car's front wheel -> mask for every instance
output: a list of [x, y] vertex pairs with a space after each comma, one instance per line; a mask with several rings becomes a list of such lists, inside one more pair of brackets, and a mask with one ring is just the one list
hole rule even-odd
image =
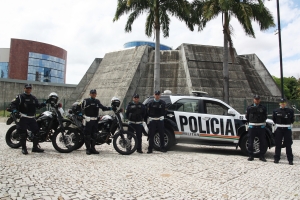
[[[248, 150], [249, 142], [248, 138], [249, 138], [248, 134], [245, 134], [242, 139], [240, 143], [240, 146], [243, 154], [247, 156], [248, 154], [249, 156]], [[260, 141], [258, 137], [256, 137], [254, 138], [253, 149], [254, 151], [253, 152], [254, 156], [259, 156], [260, 154]], [[265, 154], [267, 150], [267, 146], [266, 144], [263, 148], [263, 154]]]
[[[165, 129], [164, 133], [164, 137], [165, 149], [167, 150], [171, 148], [171, 147], [174, 143], [173, 138], [171, 132], [167, 129]], [[154, 136], [154, 149], [156, 150], [160, 150], [160, 137], [158, 132], [156, 132]]]

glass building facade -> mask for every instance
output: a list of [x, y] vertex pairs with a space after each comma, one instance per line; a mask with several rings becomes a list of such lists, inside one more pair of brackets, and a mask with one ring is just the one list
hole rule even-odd
[[[147, 45], [155, 48], [155, 44], [154, 42], [140, 41], [130, 41], [132, 42], [128, 42], [123, 45], [124, 48], [136, 47], [138, 46]], [[172, 48], [168, 46], [161, 44], [160, 45], [160, 50], [172, 50]]]
[[8, 78], [8, 62], [0, 62], [0, 78]]
[[44, 54], [29, 52], [28, 65], [28, 69], [27, 80], [43, 82], [61, 83], [65, 83], [65, 71], [66, 61], [63, 59], [56, 57]]

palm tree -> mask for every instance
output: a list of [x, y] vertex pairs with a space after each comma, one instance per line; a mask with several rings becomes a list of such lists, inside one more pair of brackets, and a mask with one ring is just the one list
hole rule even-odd
[[231, 17], [235, 17], [239, 21], [245, 32], [249, 36], [255, 38], [255, 34], [252, 25], [251, 21], [255, 21], [259, 24], [260, 30], [266, 30], [271, 27], [275, 26], [273, 17], [269, 10], [264, 5], [263, 0], [194, 0], [192, 4], [193, 10], [193, 19], [194, 23], [199, 24], [198, 30], [201, 31], [205, 27], [206, 23], [215, 18], [220, 14], [222, 14], [223, 26], [224, 41], [223, 60], [223, 76], [224, 82], [223, 97], [225, 102], [229, 104], [229, 83], [228, 60], [228, 43], [232, 62], [234, 64], [234, 56], [233, 43], [231, 37], [233, 29], [230, 24]]
[[115, 15], [113, 21], [117, 21], [121, 16], [125, 14], [129, 14], [127, 22], [125, 26], [125, 32], [131, 32], [133, 23], [142, 13], [147, 13], [147, 16], [145, 26], [145, 34], [149, 37], [153, 36], [152, 35], [154, 29], [155, 33], [155, 51], [154, 74], [154, 90], [160, 90], [160, 30], [162, 27], [163, 36], [168, 38], [169, 34], [169, 29], [170, 19], [169, 14], [176, 17], [181, 21], [185, 21], [190, 30], [193, 30], [193, 25], [189, 22], [190, 12], [190, 3], [186, 0], [118, 0], [118, 3]]

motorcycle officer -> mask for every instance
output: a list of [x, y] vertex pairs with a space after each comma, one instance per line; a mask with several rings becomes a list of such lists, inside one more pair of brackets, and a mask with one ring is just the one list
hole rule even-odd
[[[97, 93], [95, 89], [91, 89], [93, 90], [90, 90], [90, 98], [88, 98], [84, 99], [81, 103], [77, 104], [79, 105], [83, 113], [84, 120], [83, 122], [84, 128], [83, 133], [84, 131], [84, 140], [86, 148], [86, 154], [88, 155], [95, 154], [99, 154], [99, 153], [95, 148], [96, 141], [92, 139], [93, 133], [98, 132], [99, 111], [100, 108], [104, 111], [112, 110], [112, 108], [103, 106], [97, 98], [96, 100]], [[78, 114], [80, 115], [81, 114], [82, 116], [82, 113]]]
[[254, 160], [253, 149], [253, 144], [255, 137], [259, 138], [260, 145], [259, 150], [260, 148], [260, 156], [259, 160], [266, 162], [266, 161], [263, 150], [265, 148], [266, 142], [265, 130], [267, 115], [267, 111], [266, 107], [260, 104], [260, 96], [258, 95], [254, 95], [254, 100], [253, 98], [254, 103], [247, 108], [246, 117], [249, 126], [248, 133], [249, 137], [248, 139], [249, 143], [248, 148], [249, 156], [248, 161], [252, 161]]
[[[145, 106], [140, 102], [139, 101], [139, 94], [134, 94], [133, 97], [133, 101], [128, 103], [125, 114], [129, 121], [129, 124], [136, 130], [137, 142], [137, 152], [139, 153], [143, 153], [141, 144], [142, 142], [143, 123], [146, 112]], [[134, 132], [130, 128], [129, 131]]]
[[166, 102], [160, 99], [161, 94], [160, 91], [155, 91], [154, 94], [154, 99], [149, 102], [147, 106], [147, 115], [149, 118], [149, 136], [148, 134], [149, 140], [149, 145], [147, 153], [149, 154], [153, 152], [154, 140], [154, 136], [156, 131], [158, 130], [160, 137], [160, 148], [161, 152], [166, 152], [164, 141], [164, 119], [166, 108]]
[[286, 154], [290, 165], [293, 165], [293, 160], [292, 147], [291, 149], [292, 143], [292, 131], [291, 129], [295, 119], [294, 118], [294, 112], [291, 108], [286, 108], [286, 101], [283, 97], [279, 102], [280, 108], [277, 109], [273, 111], [273, 120], [276, 125], [275, 138], [275, 142], [276, 146], [275, 148], [274, 163], [279, 163], [281, 152], [281, 148], [282, 140], [284, 137], [284, 141], [286, 148]]
[[42, 108], [46, 106], [46, 103], [41, 103], [40, 105], [36, 97], [31, 94], [32, 90], [32, 85], [30, 84], [25, 84], [24, 89], [24, 93], [17, 95], [15, 99], [12, 100], [11, 104], [11, 108], [13, 113], [16, 117], [21, 119], [17, 125], [17, 131], [20, 136], [20, 141], [22, 148], [22, 154], [26, 155], [28, 153], [26, 145], [27, 131], [27, 129], [30, 129], [33, 134], [34, 138], [33, 139], [33, 145], [32, 152], [36, 152], [39, 153], [44, 152], [44, 150], [39, 148], [38, 146], [39, 138], [39, 128], [35, 118], [36, 111], [36, 107], [38, 109]]

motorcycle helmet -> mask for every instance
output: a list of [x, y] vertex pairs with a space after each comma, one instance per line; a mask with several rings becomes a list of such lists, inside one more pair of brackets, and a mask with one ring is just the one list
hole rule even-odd
[[51, 92], [48, 97], [50, 97], [48, 99], [48, 103], [53, 104], [57, 104], [59, 98], [57, 94], [58, 93], [52, 92]]
[[120, 105], [120, 101], [117, 97], [113, 97], [111, 100], [111, 106], [114, 107], [119, 107]]
[[72, 104], [71, 108], [72, 112], [76, 114], [82, 111], [81, 110], [79, 103], [80, 105], [80, 102], [76, 102]]

